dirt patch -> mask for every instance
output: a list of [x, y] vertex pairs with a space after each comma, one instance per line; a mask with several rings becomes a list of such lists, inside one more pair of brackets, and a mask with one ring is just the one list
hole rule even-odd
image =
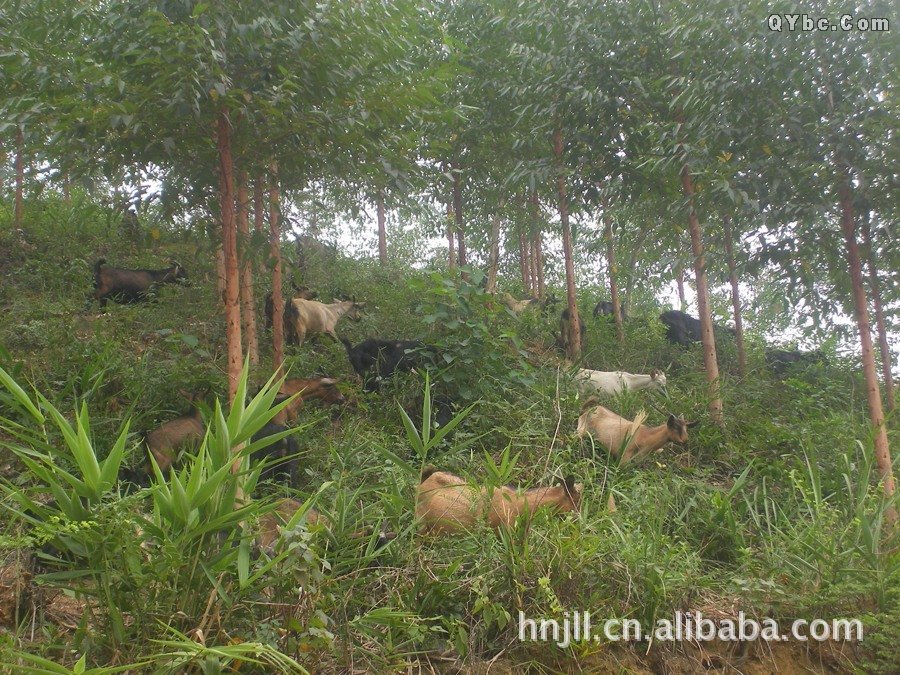
[[15, 626], [22, 619], [22, 612], [30, 595], [32, 574], [29, 556], [16, 552], [11, 555], [0, 567], [0, 626], [9, 627]]

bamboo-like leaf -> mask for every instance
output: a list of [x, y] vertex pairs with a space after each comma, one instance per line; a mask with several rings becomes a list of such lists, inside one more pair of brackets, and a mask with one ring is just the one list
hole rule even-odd
[[16, 400], [30, 415], [39, 425], [45, 424], [45, 417], [24, 390], [20, 387], [6, 370], [0, 367], [0, 381], [13, 395]]

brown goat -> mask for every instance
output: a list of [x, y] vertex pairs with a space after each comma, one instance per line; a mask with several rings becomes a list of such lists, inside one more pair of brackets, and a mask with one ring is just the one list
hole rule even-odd
[[577, 431], [578, 436], [589, 435], [606, 448], [615, 457], [621, 456], [622, 463], [645, 456], [671, 442], [682, 444], [686, 443], [688, 439], [687, 429], [696, 426], [698, 422], [687, 423], [684, 419], [670, 414], [666, 423], [655, 427], [650, 427], [643, 424], [647, 413], [642, 413], [632, 422], [599, 405], [590, 410], [586, 408], [594, 403], [593, 399], [589, 399], [578, 420]]
[[[146, 435], [146, 443], [148, 450], [155, 460], [161, 471], [168, 469], [176, 459], [178, 449], [190, 443], [199, 443], [205, 435], [206, 428], [198, 408], [194, 407], [193, 411], [163, 424]], [[193, 403], [196, 397], [181, 393]], [[152, 468], [149, 464], [145, 467], [148, 473], [152, 473]]]
[[282, 401], [286, 398], [299, 394], [297, 398], [274, 417], [272, 421], [280, 425], [295, 421], [304, 402], [308, 400], [320, 400], [327, 404], [343, 404], [346, 399], [336, 385], [339, 381], [333, 378], [320, 377], [316, 378], [294, 378], [285, 380], [278, 392], [280, 397], [275, 402]]
[[112, 299], [120, 303], [132, 303], [146, 300], [148, 295], [157, 284], [171, 283], [187, 278], [186, 270], [178, 263], [172, 260], [170, 267], [161, 270], [117, 268], [107, 265], [105, 260], [101, 259], [94, 264], [94, 289], [93, 298], [99, 301], [101, 308], [106, 306], [107, 299]]
[[549, 507], [558, 512], [572, 512], [578, 510], [583, 486], [568, 478], [560, 484], [552, 487], [539, 487], [522, 491], [506, 486], [490, 489], [478, 488], [468, 484], [464, 479], [451, 473], [427, 469], [423, 474], [418, 490], [415, 514], [421, 523], [422, 532], [427, 534], [448, 533], [471, 528], [479, 521], [486, 521], [492, 527], [511, 526], [521, 514], [528, 518], [539, 508]]

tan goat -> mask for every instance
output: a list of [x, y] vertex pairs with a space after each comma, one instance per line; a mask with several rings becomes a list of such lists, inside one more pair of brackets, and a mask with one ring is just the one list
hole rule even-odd
[[552, 487], [540, 487], [522, 491], [505, 486], [490, 489], [471, 486], [464, 479], [451, 473], [427, 469], [423, 474], [418, 490], [416, 508], [416, 515], [422, 524], [422, 533], [447, 533], [471, 528], [479, 521], [486, 521], [492, 527], [511, 526], [521, 513], [528, 519], [538, 508], [549, 507], [559, 512], [578, 511], [583, 485], [574, 483], [570, 477], [562, 483]]
[[586, 408], [594, 403], [590, 399], [578, 420], [577, 431], [578, 436], [589, 435], [606, 448], [615, 457], [621, 456], [622, 463], [645, 456], [672, 441], [683, 445], [688, 439], [687, 429], [696, 426], [698, 422], [687, 423], [684, 419], [670, 414], [665, 424], [653, 427], [643, 425], [647, 413], [640, 413], [634, 421], [630, 421], [599, 405], [590, 409]]

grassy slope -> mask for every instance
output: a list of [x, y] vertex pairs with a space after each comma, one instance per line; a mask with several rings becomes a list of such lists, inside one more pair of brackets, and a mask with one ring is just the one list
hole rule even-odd
[[[333, 426], [327, 412], [311, 408], [298, 440], [304, 450], [302, 495], [331, 480], [321, 504], [337, 523], [335, 537], [320, 547], [332, 567], [316, 606], [331, 618], [336, 648], [312, 645], [315, 655], [345, 666], [352, 659], [376, 668], [401, 660], [403, 652], [451, 648], [473, 663], [508, 649], [511, 662], [533, 659], [550, 664], [574, 657], [591, 662], [593, 648], [570, 651], [519, 646], [513, 621], [519, 608], [536, 617], [589, 608], [596, 617], [636, 617], [647, 623], [681, 609], [746, 613], [782, 618], [868, 615], [867, 657], [887, 668], [898, 655], [888, 626], [897, 626], [898, 560], [866, 546], [865, 523], [877, 503], [875, 489], [858, 509], [842, 475], [849, 460], [851, 482], [864, 456], [856, 440], [866, 445], [865, 400], [859, 380], [841, 363], [778, 382], [764, 369], [759, 342], [751, 344], [751, 372], [743, 382], [728, 374], [722, 383], [729, 422], [725, 430], [701, 424], [687, 449], [671, 448], [639, 465], [619, 469], [577, 442], [573, 433], [580, 402], [549, 355], [528, 357], [538, 365], [520, 382], [504, 373], [519, 366], [513, 354], [505, 366], [474, 364], [452, 372], [443, 388], [467, 393], [479, 403], [452, 440], [435, 450], [428, 461], [478, 480], [536, 484], [555, 474], [573, 474], [587, 486], [580, 520], [538, 516], [532, 526], [503, 539], [480, 532], [428, 543], [415, 537], [410, 528], [415, 479], [385, 458], [382, 448], [408, 459], [410, 451], [395, 401], [410, 404], [422, 387], [414, 375], [403, 377], [377, 395], [363, 395], [351, 381], [342, 387], [357, 400]], [[138, 245], [120, 234], [102, 211], [84, 203], [71, 209], [49, 202], [30, 218], [24, 239], [0, 227], [0, 341], [12, 358], [2, 364], [68, 411], [78, 397], [89, 404], [97, 445], [111, 445], [122, 420], [130, 415], [133, 429], [145, 430], [185, 410], [177, 390], [224, 389], [224, 329], [215, 301], [211, 248], [186, 233], [148, 233]], [[453, 341], [454, 329], [427, 322], [422, 304], [435, 289], [427, 275], [343, 260], [312, 263], [302, 281], [326, 299], [342, 291], [370, 302], [365, 320], [342, 328], [354, 341], [371, 336]], [[602, 370], [667, 368], [671, 400], [636, 394], [622, 395], [608, 405], [625, 416], [647, 407], [652, 424], [663, 421], [663, 408], [706, 421], [700, 349], [683, 352], [665, 344], [653, 308], [642, 308], [644, 316], [627, 324], [627, 346], [617, 345], [611, 325], [589, 319], [585, 366]], [[85, 307], [93, 261], [100, 256], [123, 266], [161, 267], [172, 256], [188, 267], [191, 285], [163, 289], [157, 302], [142, 306]], [[342, 348], [325, 338], [292, 353], [292, 375], [351, 375]], [[495, 351], [509, 349], [503, 333], [519, 333], [528, 344], [550, 343], [553, 321], [536, 315], [518, 323], [501, 311], [471, 319], [487, 323]], [[360, 524], [383, 521], [400, 535], [374, 566], [346, 536]], [[279, 621], [233, 617], [227, 631], [246, 640], [275, 641]], [[46, 642], [32, 648], [63, 659], [54, 646], [69, 639], [48, 629]], [[506, 447], [516, 464], [502, 475], [492, 477], [485, 455], [501, 465]], [[13, 549], [20, 526], [10, 521], [3, 547]], [[734, 480], [752, 463], [745, 485], [734, 491]], [[726, 349], [721, 361], [733, 371], [735, 356]], [[137, 639], [127, 660], [149, 648]], [[132, 464], [142, 461], [135, 433]], [[590, 309], [595, 298], [585, 291], [581, 306]], [[618, 511], [605, 509], [612, 492]], [[260, 383], [269, 375], [263, 366], [255, 378]], [[378, 618], [386, 607], [397, 615]]]

